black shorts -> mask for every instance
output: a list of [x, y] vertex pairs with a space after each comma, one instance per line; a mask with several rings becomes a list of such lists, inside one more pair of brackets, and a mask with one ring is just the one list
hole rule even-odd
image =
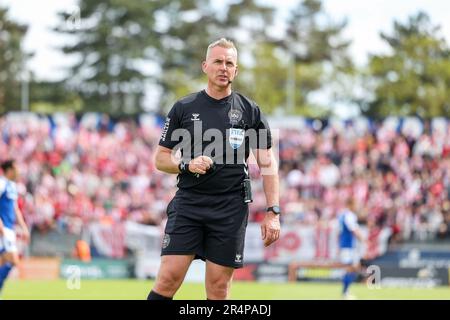
[[239, 268], [243, 267], [245, 234], [248, 220], [248, 205], [243, 202], [243, 196], [241, 192], [217, 195], [204, 195], [180, 189], [167, 207], [168, 218], [163, 239], [161, 255], [195, 255], [195, 257], [228, 267]]

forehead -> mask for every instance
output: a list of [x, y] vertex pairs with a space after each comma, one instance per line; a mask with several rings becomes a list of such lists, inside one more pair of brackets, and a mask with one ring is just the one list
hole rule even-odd
[[211, 48], [209, 53], [208, 60], [214, 60], [218, 59], [223, 60], [229, 60], [236, 61], [237, 59], [237, 54], [234, 48], [225, 48], [218, 46], [215, 47]]

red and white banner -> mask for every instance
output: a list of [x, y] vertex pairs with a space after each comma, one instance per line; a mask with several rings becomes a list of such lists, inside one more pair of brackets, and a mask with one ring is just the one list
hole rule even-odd
[[[260, 225], [255, 223], [249, 223], [247, 230], [244, 257], [246, 262], [258, 262], [265, 261], [275, 263], [289, 263], [293, 261], [337, 261], [339, 252], [339, 227], [337, 221], [333, 221], [326, 224], [313, 225], [309, 226], [289, 226], [283, 225], [281, 232], [280, 239], [267, 248], [264, 248], [261, 238]], [[367, 246], [357, 243], [357, 247], [362, 258], [372, 259], [385, 253], [387, 249], [387, 243], [391, 232], [389, 228], [380, 229], [368, 232], [367, 228], [361, 227], [362, 231], [368, 240]]]
[[[249, 223], [247, 228], [244, 257], [246, 263], [253, 262], [289, 263], [293, 261], [337, 261], [339, 252], [339, 227], [336, 220], [328, 223], [308, 226], [291, 226], [283, 225], [280, 239], [267, 248], [264, 247], [261, 237], [260, 225], [256, 223]], [[97, 223], [89, 226], [90, 243], [94, 245], [101, 255], [113, 258], [124, 258], [125, 246], [140, 253], [148, 259], [155, 261], [159, 260], [161, 241], [161, 229], [156, 227], [139, 225], [134, 223], [127, 223], [108, 225]], [[388, 239], [391, 233], [389, 228], [368, 231], [366, 227], [360, 227], [368, 240], [366, 245], [356, 244], [362, 258], [373, 259], [385, 253], [387, 249]]]
[[88, 230], [89, 238], [89, 243], [93, 245], [102, 256], [113, 258], [123, 258], [125, 254], [125, 226], [123, 223], [107, 224], [98, 223], [94, 223], [89, 226]]

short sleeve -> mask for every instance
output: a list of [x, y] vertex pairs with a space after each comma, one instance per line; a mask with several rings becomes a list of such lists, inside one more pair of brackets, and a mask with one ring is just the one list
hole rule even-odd
[[272, 146], [272, 137], [270, 128], [267, 120], [257, 105], [253, 106], [253, 128], [256, 132], [256, 137], [255, 141], [251, 145], [251, 149], [270, 149]]
[[159, 143], [159, 145], [167, 148], [172, 149], [180, 142], [179, 139], [173, 139], [172, 135], [174, 131], [180, 127], [181, 119], [180, 110], [180, 104], [176, 103], [169, 112], [166, 118], [162, 131]]
[[2, 178], [0, 178], [0, 196], [5, 192], [6, 188], [6, 180]]
[[350, 231], [353, 231], [357, 229], [358, 227], [357, 218], [355, 214], [351, 213], [346, 213], [344, 217], [344, 221], [347, 227]]

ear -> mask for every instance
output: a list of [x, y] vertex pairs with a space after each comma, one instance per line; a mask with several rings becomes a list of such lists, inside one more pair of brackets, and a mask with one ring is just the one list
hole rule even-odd
[[207, 65], [206, 61], [203, 61], [202, 64], [202, 69], [203, 73], [207, 74], [206, 73]]
[[238, 66], [236, 66], [234, 77], [236, 77], [238, 74]]

